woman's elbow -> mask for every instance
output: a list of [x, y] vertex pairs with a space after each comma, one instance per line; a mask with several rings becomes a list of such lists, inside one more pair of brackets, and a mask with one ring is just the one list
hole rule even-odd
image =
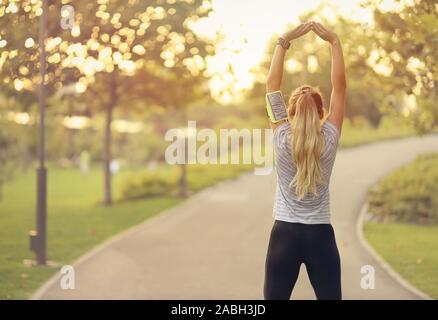
[[280, 84], [278, 80], [272, 79], [268, 77], [267, 81], [266, 82], [266, 91], [269, 92], [278, 91], [280, 88]]
[[335, 85], [336, 89], [345, 91], [347, 87], [347, 82], [345, 77], [343, 77], [337, 80]]
[[344, 76], [341, 82], [342, 85], [345, 90], [347, 87], [347, 81], [345, 76]]

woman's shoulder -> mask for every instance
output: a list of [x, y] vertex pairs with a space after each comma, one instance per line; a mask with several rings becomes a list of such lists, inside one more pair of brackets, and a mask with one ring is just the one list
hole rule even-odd
[[290, 125], [289, 121], [285, 120], [287, 121], [285, 121], [280, 124], [274, 129], [274, 133], [278, 131], [288, 130], [287, 129], [289, 128], [290, 130]]
[[336, 148], [339, 142], [339, 138], [340, 136], [339, 131], [335, 124], [334, 124], [329, 120], [325, 120], [322, 126], [322, 132], [324, 136], [326, 141], [330, 143], [332, 146]]
[[326, 119], [322, 125], [322, 130], [325, 131], [325, 132], [333, 135], [339, 137], [339, 131], [335, 124], [331, 122], [331, 121], [327, 119], [327, 121]]
[[281, 146], [284, 146], [289, 139], [288, 140], [289, 134], [290, 136], [291, 129], [289, 121], [285, 121], [285, 122], [281, 124], [275, 128], [273, 134], [273, 138], [274, 146], [277, 148]]
[[285, 134], [289, 131], [290, 133], [290, 125], [289, 121], [285, 121], [273, 129], [273, 135], [274, 139], [277, 137], [281, 136]]

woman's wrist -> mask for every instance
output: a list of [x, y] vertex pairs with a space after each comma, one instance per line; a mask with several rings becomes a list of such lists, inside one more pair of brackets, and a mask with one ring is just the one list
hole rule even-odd
[[330, 41], [330, 44], [333, 46], [335, 46], [340, 44], [340, 41], [337, 35]]
[[290, 34], [291, 33], [287, 32], [285, 33], [280, 37], [282, 38], [288, 42], [291, 42], [293, 39]]

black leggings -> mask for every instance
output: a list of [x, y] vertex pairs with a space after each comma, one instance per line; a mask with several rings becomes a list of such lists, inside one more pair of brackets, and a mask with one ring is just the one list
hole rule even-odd
[[276, 220], [273, 226], [270, 238], [266, 262], [264, 293], [265, 300], [289, 300], [299, 273], [300, 266], [303, 262], [306, 267], [310, 281], [315, 292], [317, 299], [324, 299], [339, 300], [342, 298], [341, 289], [341, 283], [340, 258], [335, 239], [333, 228], [330, 224], [310, 224], [292, 223]]

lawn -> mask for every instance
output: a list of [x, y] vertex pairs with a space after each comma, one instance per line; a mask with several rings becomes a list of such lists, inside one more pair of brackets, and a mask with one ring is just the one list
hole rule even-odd
[[408, 281], [413, 285], [433, 298], [438, 300], [438, 225], [419, 225], [395, 223], [365, 223], [364, 230], [366, 239], [383, 258], [399, 273]]
[[[102, 206], [98, 203], [102, 198], [102, 179], [101, 168], [93, 168], [88, 176], [83, 176], [78, 169], [64, 169], [53, 167], [49, 169], [48, 190], [48, 257], [56, 263], [65, 264], [69, 263], [105, 239], [156, 214], [180, 202], [179, 198], [168, 198], [164, 197], [120, 203], [108, 208]], [[0, 299], [16, 299], [29, 298], [32, 293], [59, 268], [52, 267], [29, 267], [22, 262], [26, 259], [34, 259], [34, 253], [29, 250], [28, 232], [35, 227], [35, 174], [33, 170], [19, 176], [6, 186], [4, 190], [4, 199], [0, 203]], [[125, 173], [120, 173], [114, 177], [115, 191], [122, 180]]]
[[366, 222], [364, 230], [365, 236], [369, 242], [386, 261], [407, 280], [419, 289], [436, 299], [438, 298], [438, 174], [438, 154], [426, 154], [418, 157], [413, 161], [392, 172], [382, 179], [377, 185], [370, 189], [369, 204], [369, 211], [373, 222]]
[[369, 211], [375, 219], [372, 221], [397, 222], [412, 223], [419, 224], [438, 223], [438, 154], [426, 154], [418, 157], [412, 162], [392, 172], [382, 179], [377, 185], [370, 189], [369, 194]]

